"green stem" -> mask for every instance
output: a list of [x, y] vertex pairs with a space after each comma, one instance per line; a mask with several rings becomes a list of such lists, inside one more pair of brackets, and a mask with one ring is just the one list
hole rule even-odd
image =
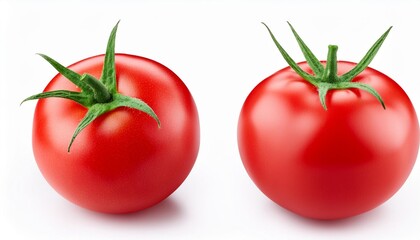
[[93, 94], [94, 102], [99, 103], [106, 103], [112, 101], [112, 96], [104, 84], [92, 76], [88, 74], [83, 74], [81, 78], [81, 81], [86, 82], [93, 92]]
[[328, 52], [326, 66], [324, 73], [322, 77], [322, 81], [331, 83], [338, 82], [337, 69], [337, 54], [338, 46], [334, 45], [329, 45], [328, 48]]
[[326, 100], [326, 96], [328, 91], [333, 89], [340, 90], [352, 88], [357, 88], [366, 91], [374, 96], [381, 104], [385, 110], [385, 105], [383, 100], [377, 91], [367, 84], [358, 82], [351, 82], [355, 77], [366, 69], [375, 56], [382, 44], [385, 40], [392, 27], [391, 27], [378, 39], [361, 60], [352, 70], [339, 76], [337, 74], [337, 54], [338, 46], [334, 45], [329, 45], [325, 70], [319, 61], [297, 33], [290, 23], [288, 23], [300, 47], [310, 68], [315, 75], [310, 74], [306, 72], [290, 57], [277, 40], [267, 25], [263, 23], [263, 24], [267, 29], [272, 39], [283, 57], [293, 70], [304, 79], [317, 88], [322, 107], [327, 111]]
[[117, 85], [115, 61], [115, 40], [118, 22], [111, 32], [108, 42], [102, 73], [100, 80], [86, 73], [82, 75], [70, 69], [65, 67], [53, 59], [45, 55], [39, 54], [48, 62], [60, 73], [66, 78], [76, 85], [81, 91], [56, 90], [33, 95], [23, 100], [23, 101], [54, 97], [68, 99], [76, 102], [86, 107], [88, 111], [79, 124], [74, 132], [67, 149], [69, 153], [73, 143], [80, 132], [96, 119], [100, 116], [117, 108], [121, 107], [125, 107], [138, 110], [145, 113], [154, 119], [160, 128], [161, 123], [158, 117], [152, 108], [147, 103], [140, 99], [123, 95], [117, 92]]

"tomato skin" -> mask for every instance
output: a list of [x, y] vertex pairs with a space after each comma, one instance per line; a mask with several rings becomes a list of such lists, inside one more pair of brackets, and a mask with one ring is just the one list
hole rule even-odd
[[[386, 106], [385, 111], [376, 98], [366, 91], [356, 89], [340, 90], [330, 90], [326, 97], [327, 111], [322, 108], [316, 88], [287, 67], [277, 72], [260, 83], [251, 92], [243, 105], [238, 122], [238, 146], [243, 163], [250, 177], [261, 191], [272, 200], [281, 206], [302, 216], [319, 219], [335, 219], [348, 217], [363, 213], [378, 206], [394, 195], [407, 179], [414, 165], [417, 156], [419, 144], [419, 129], [418, 120], [413, 106], [405, 92], [390, 78], [369, 67], [353, 80], [369, 84], [382, 96]], [[338, 61], [338, 75], [350, 70], [356, 63]], [[304, 61], [298, 65], [305, 71], [312, 72]]]
[[[118, 93], [141, 99], [153, 109], [160, 119], [161, 127], [158, 127], [155, 120], [146, 114], [137, 110], [126, 108], [118, 108], [97, 118], [78, 135], [73, 144], [70, 152], [66, 152], [69, 142], [78, 124], [86, 113], [87, 109], [75, 102], [66, 99], [56, 98], [40, 99], [37, 104], [33, 124], [33, 151], [38, 166], [44, 177], [54, 189], [71, 202], [91, 210], [108, 213], [126, 213], [141, 210], [156, 204], [174, 192], [186, 178], [194, 165], [199, 150], [199, 121], [197, 109], [191, 94], [179, 77], [166, 67], [150, 59], [124, 54], [115, 54]], [[102, 70], [104, 54], [79, 61], [68, 68], [79, 73], [88, 73], [99, 79]], [[73, 84], [61, 75], [56, 75], [43, 92], [60, 89], [79, 91]]]

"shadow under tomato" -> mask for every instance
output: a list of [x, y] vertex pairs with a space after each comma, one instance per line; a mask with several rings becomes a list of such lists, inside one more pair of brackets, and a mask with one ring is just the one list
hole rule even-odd
[[123, 214], [119, 214], [93, 213], [103, 221], [125, 224], [129, 225], [134, 224], [138, 224], [157, 225], [165, 223], [172, 221], [175, 221], [181, 217], [183, 212], [177, 201], [173, 198], [169, 197], [156, 205], [140, 211], [131, 213]]
[[271, 202], [268, 207], [272, 211], [282, 215], [286, 218], [298, 224], [305, 225], [310, 228], [324, 229], [328, 230], [329, 229], [341, 230], [350, 229], [354, 229], [360, 226], [365, 226], [372, 223], [380, 220], [386, 217], [386, 211], [385, 207], [380, 206], [370, 211], [351, 217], [340, 219], [330, 220], [326, 220], [314, 219], [301, 216], [281, 207], [275, 203]]

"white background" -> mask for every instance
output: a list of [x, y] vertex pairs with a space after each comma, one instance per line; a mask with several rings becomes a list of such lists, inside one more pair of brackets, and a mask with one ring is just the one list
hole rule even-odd
[[[285, 21], [290, 21], [319, 58], [325, 59], [328, 44], [339, 44], [338, 58], [342, 60], [358, 61], [378, 37], [390, 26], [394, 27], [371, 66], [394, 78], [406, 91], [416, 108], [420, 108], [419, 83], [420, 27], [420, 1], [414, 1], [218, 1], [40, 1], [0, 1], [0, 138], [0, 239], [235, 239], [420, 239], [420, 165], [416, 165], [407, 182], [395, 196], [377, 209], [353, 218], [328, 222], [305, 219], [290, 213], [274, 204], [257, 189], [244, 170], [237, 150], [236, 127], [240, 109], [248, 93], [263, 79], [286, 65], [260, 21], [266, 22], [292, 57], [298, 62], [304, 59]], [[201, 147], [196, 163], [190, 175], [177, 191], [161, 204], [138, 213], [127, 215], [104, 215], [84, 210], [68, 202], [56, 193], [41, 176], [32, 154], [31, 141], [32, 117], [36, 102], [30, 102], [19, 107], [21, 99], [41, 91], [57, 72], [35, 53], [45, 53], [66, 65], [96, 54], [104, 53], [108, 36], [113, 26], [121, 19], [117, 36], [116, 51], [144, 56], [161, 62], [182, 78], [195, 98], [201, 121]]]

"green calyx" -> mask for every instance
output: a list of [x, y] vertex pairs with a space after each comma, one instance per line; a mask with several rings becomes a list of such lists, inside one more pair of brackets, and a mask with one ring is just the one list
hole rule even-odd
[[368, 92], [374, 96], [380, 103], [385, 110], [385, 104], [378, 92], [367, 84], [358, 82], [351, 82], [355, 77], [368, 67], [386, 38], [392, 27], [391, 27], [377, 40], [358, 64], [348, 72], [340, 76], [337, 75], [337, 54], [338, 46], [334, 45], [329, 45], [326, 66], [323, 65], [306, 45], [289, 22], [288, 23], [300, 47], [309, 66], [313, 70], [314, 75], [308, 73], [301, 69], [298, 65], [283, 48], [279, 43], [269, 28], [265, 23], [261, 23], [267, 28], [272, 39], [285, 60], [294, 71], [299, 75], [317, 88], [318, 90], [320, 101], [324, 109], [327, 110], [326, 102], [325, 99], [328, 91], [332, 89], [344, 89], [357, 88]]
[[69, 99], [80, 104], [88, 109], [86, 114], [77, 127], [69, 143], [67, 151], [69, 152], [74, 141], [78, 134], [98, 117], [119, 107], [126, 107], [136, 109], [147, 114], [155, 120], [160, 128], [160, 122], [153, 109], [142, 100], [120, 94], [117, 90], [115, 63], [115, 42], [116, 34], [119, 22], [118, 22], [113, 29], [109, 37], [101, 76], [99, 80], [88, 74], [79, 74], [65, 67], [53, 59], [43, 54], [38, 54], [42, 57], [54, 67], [61, 74], [82, 90], [79, 92], [64, 90], [58, 90], [36, 94], [24, 99], [22, 103], [26, 101], [31, 100], [54, 97]]

